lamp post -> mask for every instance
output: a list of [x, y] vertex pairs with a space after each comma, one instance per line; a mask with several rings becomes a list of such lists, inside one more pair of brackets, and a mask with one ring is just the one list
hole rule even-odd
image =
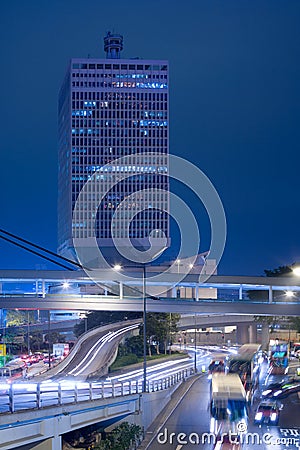
[[197, 371], [197, 336], [196, 319], [196, 313], [195, 316], [195, 321], [194, 338], [194, 368], [195, 374]]
[[[147, 312], [146, 284], [146, 268], [147, 262], [142, 263], [130, 265], [126, 266], [129, 268], [137, 268], [142, 269], [142, 291], [143, 313], [143, 380], [142, 391], [146, 393], [147, 381], [147, 335], [146, 337], [147, 331], [147, 322], [146, 318]], [[157, 253], [152, 256], [151, 261], [155, 259], [162, 254], [167, 247], [164, 247], [157, 252]], [[120, 271], [123, 267], [119, 264], [117, 264], [113, 267], [115, 271]]]
[[143, 388], [143, 392], [146, 392], [147, 376], [147, 343], [146, 328], [147, 330], [146, 323], [146, 265], [142, 263], [142, 282], [143, 286], [142, 288], [143, 310]]
[[[146, 393], [147, 377], [147, 339], [146, 332], [147, 334], [146, 315], [147, 311], [146, 298], [146, 263], [143, 263], [136, 265], [137, 264], [125, 266], [125, 267], [130, 268], [137, 268], [142, 269], [142, 291], [143, 313], [143, 382], [142, 391]], [[115, 271], [120, 271], [123, 267], [119, 264], [117, 264], [113, 267]]]
[[[49, 308], [48, 313], [48, 362], [49, 370], [51, 367], [51, 344], [50, 340], [51, 326], [51, 312]], [[51, 294], [51, 288], [58, 287], [62, 286], [64, 290], [65, 289], [66, 289], [71, 285], [66, 281], [61, 284], [53, 285], [48, 286], [48, 293]]]
[[27, 314], [27, 347], [28, 355], [30, 355], [30, 314], [28, 309]]
[[171, 336], [172, 320], [172, 314], [170, 311], [169, 316], [169, 354], [170, 356], [172, 352], [171, 347]]
[[[288, 340], [289, 350], [291, 346], [291, 324], [289, 320], [288, 325]], [[294, 292], [290, 290], [289, 290], [285, 292], [285, 296], [290, 299], [294, 297]]]
[[48, 310], [48, 362], [49, 370], [51, 367], [51, 345], [50, 341], [51, 323], [51, 319], [50, 310]]
[[3, 350], [3, 363], [5, 366], [6, 360], [6, 321], [6, 312], [2, 309], [0, 317], [1, 317], [1, 330], [0, 343], [2, 340]]

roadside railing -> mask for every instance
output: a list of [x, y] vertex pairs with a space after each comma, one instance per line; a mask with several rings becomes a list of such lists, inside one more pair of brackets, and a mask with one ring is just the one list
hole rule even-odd
[[[38, 383], [32, 383], [28, 382], [24, 383], [0, 384], [0, 414], [12, 413], [32, 409], [39, 409], [51, 406], [57, 406], [85, 401], [90, 401], [142, 393], [143, 379], [138, 380], [120, 381], [94, 381], [88, 382], [84, 381], [78, 382], [70, 380], [64, 380], [59, 382], [51, 381], [45, 381]], [[146, 387], [146, 393], [154, 392], [168, 389], [184, 380], [194, 374], [194, 368], [190, 367], [179, 371], [166, 377], [154, 380], [147, 380]]]

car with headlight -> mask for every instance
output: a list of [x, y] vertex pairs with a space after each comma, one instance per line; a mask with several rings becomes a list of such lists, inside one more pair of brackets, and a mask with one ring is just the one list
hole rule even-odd
[[226, 355], [222, 354], [215, 354], [210, 361], [208, 368], [208, 378], [210, 379], [212, 378], [212, 374], [217, 373], [224, 373], [225, 371], [225, 361]]
[[281, 407], [281, 405], [279, 405], [277, 401], [263, 400], [258, 406], [255, 415], [254, 419], [254, 423], [260, 425], [265, 424], [272, 425], [276, 425], [278, 424]]
[[277, 399], [281, 399], [285, 398], [291, 394], [295, 393], [300, 392], [300, 384], [299, 380], [293, 378], [288, 381], [276, 383], [273, 383], [269, 385], [263, 390], [262, 395], [263, 398]]

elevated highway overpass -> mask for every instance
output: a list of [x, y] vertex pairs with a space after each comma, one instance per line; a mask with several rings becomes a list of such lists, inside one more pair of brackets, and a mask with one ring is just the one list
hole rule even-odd
[[[124, 297], [141, 297], [142, 279], [137, 277], [137, 271], [128, 273], [134, 276], [127, 281], [117, 272], [111, 269], [98, 271], [92, 279], [84, 271], [54, 271], [10, 270], [0, 270], [0, 293], [3, 297], [7, 294], [30, 294], [39, 297], [46, 297], [51, 291], [53, 294], [53, 288], [61, 287], [66, 280], [72, 287], [72, 293], [76, 288], [78, 292], [83, 293], [82, 287], [86, 288], [85, 293], [89, 293], [88, 287], [97, 286], [105, 294], [112, 294], [120, 299]], [[161, 273], [154, 271], [152, 266], [151, 271], [147, 268], [146, 290], [149, 295], [155, 296], [154, 292], [159, 289], [158, 297], [177, 297], [177, 288], [190, 288], [189, 296], [197, 300], [203, 298], [209, 298], [209, 290], [216, 289], [223, 292], [223, 296], [233, 298], [241, 300], [246, 299], [248, 290], [259, 290], [265, 292], [267, 301], [271, 303], [274, 299], [274, 290], [284, 295], [286, 291], [300, 292], [300, 278], [295, 276], [265, 277], [227, 276], [213, 275], [201, 284], [198, 274], [192, 273], [185, 275], [178, 283], [178, 275], [173, 273], [164, 273], [159, 282], [152, 278]]]
[[202, 314], [200, 315], [185, 315], [181, 316], [177, 326], [178, 330], [185, 330], [189, 328], [213, 327], [217, 327], [234, 326], [238, 324], [252, 324], [256, 320], [256, 316], [252, 315], [221, 315], [217, 314], [211, 315], [206, 315]]
[[[148, 296], [147, 301], [147, 312], [167, 312], [185, 314], [200, 314], [209, 315], [213, 314], [232, 315], [232, 314], [245, 315], [278, 316], [300, 316], [300, 301], [269, 302], [265, 301], [237, 300], [210, 299], [204, 300], [200, 299], [197, 301], [189, 299], [165, 298], [154, 299]], [[96, 295], [49, 294], [44, 298], [26, 295], [6, 295], [0, 295], [0, 308], [6, 309], [53, 310], [79, 310], [84, 311], [88, 310], [101, 311], [143, 311], [143, 303], [139, 297], [123, 297]]]
[[[241, 340], [246, 342], [249, 337], [249, 324], [254, 316], [300, 316], [300, 301], [297, 296], [288, 297], [284, 294], [288, 291], [296, 293], [300, 291], [300, 278], [295, 276], [269, 277], [250, 277], [213, 275], [201, 284], [199, 280], [199, 274], [192, 273], [185, 275], [181, 281], [177, 282], [177, 274], [165, 272], [159, 282], [153, 281], [152, 277], [157, 275], [155, 267], [147, 268], [146, 291], [146, 306], [148, 312], [168, 312], [196, 316], [199, 324], [203, 323], [200, 317], [214, 316], [214, 325], [216, 316], [222, 316], [222, 324], [229, 324], [234, 321], [242, 332]], [[0, 281], [2, 289], [0, 293], [0, 309], [21, 309], [73, 311], [101, 310], [112, 311], [143, 311], [142, 278], [138, 278], [136, 271], [130, 281], [125, 282], [118, 272], [111, 270], [97, 270], [97, 279], [92, 279], [83, 271], [41, 271], [19, 270], [0, 270]], [[264, 295], [264, 300], [255, 301], [248, 298], [248, 291], [261, 291]], [[67, 281], [71, 289], [53, 293]], [[148, 279], [148, 270], [150, 274]]]

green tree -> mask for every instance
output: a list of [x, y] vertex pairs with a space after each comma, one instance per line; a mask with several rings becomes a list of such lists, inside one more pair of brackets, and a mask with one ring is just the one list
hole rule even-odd
[[[284, 265], [286, 266], [280, 266], [274, 269], [265, 269], [264, 272], [266, 277], [274, 277], [287, 276], [292, 274], [291, 264], [291, 266]], [[247, 293], [248, 298], [255, 301], [267, 301], [268, 299], [269, 294], [267, 290], [248, 290]], [[272, 294], [274, 300], [280, 300], [285, 294], [280, 291], [273, 290]]]
[[115, 428], [111, 432], [106, 435], [108, 436], [93, 448], [96, 450], [128, 450], [131, 446], [132, 443], [139, 441], [142, 435], [142, 430], [140, 426], [134, 424], [130, 424], [127, 422], [123, 422]]
[[177, 331], [177, 324], [180, 318], [180, 314], [160, 313], [147, 313], [147, 325], [146, 329], [147, 333], [147, 338], [149, 355], [151, 355], [151, 347], [152, 343], [156, 343], [155, 344], [156, 351], [159, 355], [161, 347], [166, 354], [167, 349], [167, 345], [168, 339], [170, 340], [171, 333]]
[[9, 327], [6, 331], [5, 335], [2, 340], [6, 343], [7, 347], [7, 353], [12, 354], [16, 354], [23, 351], [25, 340], [26, 333], [25, 330], [20, 330], [18, 333], [14, 331], [9, 330]]
[[35, 330], [34, 332], [30, 333], [30, 346], [32, 351], [39, 351], [43, 348], [45, 347], [44, 344], [43, 334], [42, 331]]
[[[271, 332], [275, 329], [277, 324], [283, 325], [284, 319], [287, 327], [291, 327], [295, 329], [300, 332], [300, 317], [288, 317], [287, 319], [279, 316], [256, 316], [255, 320], [260, 323], [268, 323], [270, 327]], [[292, 276], [292, 268], [293, 264], [289, 265], [280, 266], [274, 269], [265, 269], [264, 272], [266, 277]], [[268, 291], [264, 290], [252, 290], [247, 292], [248, 298], [252, 300], [264, 301], [268, 300]], [[282, 299], [286, 295], [279, 291], [273, 290], [272, 294], [274, 300], [278, 300]], [[299, 295], [295, 294], [293, 295], [297, 297]]]
[[138, 336], [133, 336], [126, 339], [123, 345], [122, 342], [119, 346], [118, 356], [123, 357], [121, 356], [126, 356], [131, 354], [135, 354], [138, 358], [139, 357], [143, 356], [143, 342], [142, 335], [136, 335]]
[[48, 344], [49, 342], [49, 335], [50, 337], [50, 345], [54, 344], [55, 343], [64, 343], [65, 341], [65, 336], [56, 331], [52, 331], [51, 333], [50, 331], [50, 335], [48, 334], [45, 335], [45, 343]]
[[298, 332], [296, 333], [300, 333], [300, 317], [290, 317], [290, 323], [293, 328]]
[[7, 317], [6, 322], [7, 320], [7, 326], [18, 326], [23, 325], [28, 323], [28, 319], [29, 319], [29, 323], [34, 323], [35, 319], [34, 318], [34, 311], [14, 310], [8, 310], [7, 313]]
[[[171, 341], [170, 337], [172, 333], [177, 331], [177, 324], [180, 318], [180, 314], [160, 313], [147, 313], [147, 325], [146, 329], [147, 333], [147, 345], [148, 349], [147, 353], [151, 356], [151, 346], [155, 341], [156, 352], [159, 354], [161, 347], [166, 354], [168, 340]], [[118, 357], [128, 356], [133, 354], [140, 358], [143, 356], [143, 324], [141, 324], [139, 328], [139, 335], [127, 338], [124, 343], [119, 344]]]
[[276, 277], [286, 275], [290, 275], [292, 274], [292, 270], [291, 267], [293, 264], [290, 266], [279, 266], [278, 268], [272, 269], [266, 269], [264, 270], [265, 276], [270, 277]]

